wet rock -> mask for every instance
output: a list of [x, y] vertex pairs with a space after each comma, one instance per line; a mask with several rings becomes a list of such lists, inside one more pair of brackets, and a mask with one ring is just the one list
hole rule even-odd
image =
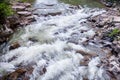
[[88, 66], [89, 61], [91, 57], [89, 56], [84, 56], [84, 59], [80, 61], [80, 65], [83, 66]]
[[54, 6], [56, 4], [44, 4], [47, 6]]
[[43, 14], [44, 16], [48, 16], [49, 15], [54, 16], [62, 14], [61, 12], [52, 12], [54, 13], [50, 12], [52, 13]]
[[20, 44], [18, 42], [14, 42], [16, 43], [11, 44], [9, 48], [9, 50], [12, 50], [20, 47]]
[[7, 75], [3, 76], [2, 80], [18, 80], [21, 76], [25, 75], [26, 71], [27, 70], [23, 69], [20, 68], [11, 73]]
[[33, 42], [38, 42], [38, 40], [34, 38], [29, 38], [28, 40], [32, 41]]
[[36, 20], [33, 15], [29, 15], [31, 16], [21, 16], [20, 19], [20, 25], [24, 26], [22, 25], [28, 25], [32, 22], [36, 21]]
[[76, 53], [79, 53], [83, 55], [83, 56], [87, 56], [85, 55], [93, 57], [97, 56], [97, 53], [93, 52], [92, 53], [84, 50], [77, 50]]
[[46, 67], [45, 67], [40, 71], [40, 75], [42, 75], [46, 73], [47, 71]]
[[30, 24], [31, 21], [32, 22], [36, 21], [36, 20], [34, 16], [30, 16], [26, 17]]

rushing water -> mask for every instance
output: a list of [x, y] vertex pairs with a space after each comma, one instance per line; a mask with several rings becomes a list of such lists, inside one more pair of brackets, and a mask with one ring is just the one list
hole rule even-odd
[[[10, 42], [12, 43], [16, 41], [20, 43], [21, 47], [18, 48], [10, 51], [7, 51], [6, 54], [1, 57], [0, 58], [1, 62], [0, 63], [0, 73], [2, 76], [3, 72], [11, 72], [18, 68], [18, 67], [22, 67], [27, 68], [24, 66], [30, 66], [34, 68], [32, 73], [28, 75], [30, 78], [30, 80], [82, 80], [86, 78], [90, 80], [109, 80], [109, 78], [105, 71], [102, 67], [103, 66], [99, 67], [98, 66], [101, 62], [100, 57], [98, 56], [89, 58], [89, 62], [87, 66], [81, 65], [80, 62], [86, 57], [76, 51], [81, 50], [86, 52], [91, 54], [89, 55], [94, 55], [96, 52], [99, 56], [99, 54], [103, 53], [100, 49], [100, 47], [91, 43], [87, 46], [84, 46], [82, 43], [88, 39], [86, 38], [91, 38], [95, 35], [95, 31], [91, 26], [84, 23], [87, 19], [87, 18], [95, 16], [104, 12], [104, 10], [94, 9], [85, 8], [77, 9], [71, 8], [69, 4], [60, 3], [56, 0], [37, 0], [35, 4], [35, 8], [39, 8], [34, 12], [39, 14], [41, 16], [37, 17], [36, 15], [36, 22], [29, 25], [24, 28], [24, 31], [20, 32], [20, 34], [14, 36], [17, 36], [17, 39], [13, 38]], [[42, 16], [52, 13], [61, 12], [61, 14], [54, 16]], [[44, 68], [46, 68], [46, 72], [42, 73]], [[81, 32], [84, 31], [86, 32]]]

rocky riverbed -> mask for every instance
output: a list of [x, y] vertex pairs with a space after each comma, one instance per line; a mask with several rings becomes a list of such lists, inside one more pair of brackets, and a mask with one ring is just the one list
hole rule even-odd
[[[23, 80], [80, 80], [78, 79], [85, 80], [90, 80], [94, 79], [99, 80], [120, 80], [120, 24], [120, 12], [116, 9], [118, 8], [106, 8], [102, 9], [94, 8], [84, 8], [80, 6], [74, 6], [62, 3], [60, 3], [56, 0], [51, 1], [47, 0], [40, 0], [42, 1], [37, 0], [35, 4], [35, 9], [31, 9], [29, 3], [17, 3], [13, 4], [13, 8], [20, 17], [18, 18], [22, 18], [24, 19], [20, 22], [21, 26], [25, 26], [25, 27], [12, 37], [9, 43], [3, 50], [4, 54], [0, 57], [0, 75], [1, 75], [0, 79], [5, 80], [11, 79], [14, 80], [22, 79]], [[33, 16], [30, 20], [33, 20], [29, 22], [28, 16], [29, 17], [30, 17]], [[34, 20], [34, 16], [36, 21], [33, 23], [29, 23], [35, 21]]]

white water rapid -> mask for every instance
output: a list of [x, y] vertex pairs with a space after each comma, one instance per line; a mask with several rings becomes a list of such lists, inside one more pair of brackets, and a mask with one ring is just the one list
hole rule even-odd
[[[83, 43], [85, 41], [89, 38], [91, 38], [95, 35], [95, 31], [91, 26], [84, 22], [88, 19], [87, 18], [95, 16], [100, 14], [104, 12], [104, 10], [96, 9], [85, 8], [75, 9], [76, 8], [67, 4], [61, 3], [56, 0], [37, 0], [35, 4], [35, 8], [37, 9], [34, 13], [39, 15], [40, 16], [35, 16], [37, 21], [25, 27], [20, 35], [16, 35], [16, 40], [14, 37], [11, 41], [11, 43], [17, 41], [22, 46], [18, 48], [13, 50], [7, 51], [6, 54], [2, 55], [2, 57], [0, 57], [1, 62], [0, 63], [0, 67], [1, 73], [0, 74], [4, 74], [2, 72], [11, 72], [20, 67], [21, 66], [25, 68], [28, 66], [33, 68], [33, 69], [32, 73], [27, 76], [29, 76], [29, 80], [86, 80], [84, 79], [93, 80], [110, 80], [103, 67], [101, 66], [98, 67], [99, 64], [101, 64], [101, 59], [99, 56], [91, 57], [89, 59], [88, 65], [82, 65], [81, 62], [84, 61], [85, 56], [82, 54], [77, 52], [80, 51], [78, 50], [84, 51], [93, 55], [97, 52], [97, 55], [103, 53], [100, 49], [100, 47], [91, 43], [87, 46], [84, 46]], [[43, 69], [47, 69], [44, 72]], [[55, 15], [58, 14], [59, 12], [59, 15]]]

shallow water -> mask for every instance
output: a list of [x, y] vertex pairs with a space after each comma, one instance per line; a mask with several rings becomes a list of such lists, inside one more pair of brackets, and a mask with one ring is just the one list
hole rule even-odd
[[[88, 58], [90, 59], [87, 66], [82, 66], [81, 61], [86, 57], [82, 54], [76, 52], [80, 50], [87, 52], [90, 55], [105, 53], [101, 51], [99, 46], [92, 44], [87, 45], [89, 46], [85, 46], [81, 43], [92, 37], [95, 35], [95, 30], [90, 26], [85, 23], [84, 23], [87, 19], [87, 18], [95, 16], [101, 14], [106, 11], [99, 9], [93, 9], [87, 8], [77, 9], [71, 8], [71, 6], [67, 4], [61, 3], [60, 3], [56, 0], [51, 0], [53, 1], [47, 0], [36, 0], [35, 7], [35, 8], [39, 8], [34, 12], [39, 14], [41, 16], [36, 16], [36, 22], [29, 25], [24, 28], [24, 31], [21, 32], [17, 35], [16, 33], [17, 38], [16, 40], [14, 36], [9, 43], [11, 43], [18, 42], [22, 46], [14, 50], [6, 51], [6, 54], [1, 56], [0, 59], [0, 74], [3, 75], [3, 72], [7, 72], [6, 73], [14, 71], [17, 68], [22, 67], [26, 68], [25, 66], [33, 67], [33, 71], [29, 76], [26, 72], [26, 75], [28, 75], [30, 79], [28, 80], [82, 80], [86, 78], [90, 80], [95, 80], [93, 79], [100, 80], [109, 80], [109, 78], [105, 71], [103, 67], [97, 67], [101, 62], [100, 58], [99, 56]], [[62, 13], [60, 14], [55, 16], [47, 15], [49, 16], [44, 16], [42, 15], [50, 13], [54, 13], [55, 10]], [[44, 68], [46, 69], [46, 72], [42, 73]], [[85, 32], [81, 31], [85, 30]]]

